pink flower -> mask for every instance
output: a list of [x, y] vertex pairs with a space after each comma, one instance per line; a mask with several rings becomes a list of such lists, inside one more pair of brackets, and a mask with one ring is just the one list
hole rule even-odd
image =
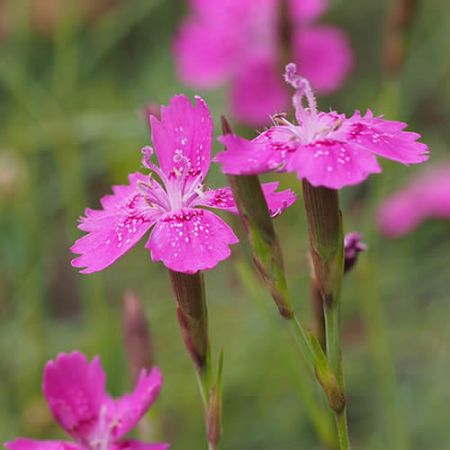
[[[350, 118], [335, 112], [319, 112], [310, 86], [307, 80], [297, 75], [295, 64], [289, 64], [286, 68], [285, 79], [297, 90], [292, 100], [296, 111], [297, 125], [291, 123], [282, 115], [274, 116], [275, 125], [270, 128], [251, 141], [232, 135], [221, 136], [220, 140], [228, 149], [216, 156], [216, 160], [222, 164], [224, 172], [230, 174], [257, 174], [274, 170], [295, 172], [299, 179], [307, 179], [312, 185], [336, 189], [362, 182], [369, 174], [382, 172], [375, 155], [406, 164], [421, 163], [427, 159], [428, 149], [425, 144], [417, 142], [420, 134], [404, 131], [406, 124], [402, 122], [387, 121], [380, 117], [374, 117], [370, 110], [363, 116], [357, 110]], [[309, 107], [302, 105], [305, 98]]]
[[[281, 0], [190, 0], [191, 13], [183, 23], [174, 43], [174, 49], [179, 77], [188, 84], [200, 88], [215, 88], [226, 82], [231, 81], [231, 108], [235, 117], [244, 123], [255, 125], [266, 124], [270, 114], [285, 109], [289, 99], [287, 91], [278, 76], [278, 67], [282, 63], [281, 48]], [[336, 27], [311, 24], [328, 8], [328, 0], [290, 0], [288, 4], [291, 33], [292, 58], [299, 64], [300, 72], [310, 79], [314, 88], [323, 93], [333, 92], [342, 85], [352, 66], [352, 55], [346, 35]]]
[[55, 361], [48, 361], [44, 371], [43, 390], [54, 418], [69, 435], [73, 438], [74, 442], [58, 441], [44, 441], [22, 438], [4, 444], [8, 450], [166, 450], [170, 445], [163, 443], [154, 444], [130, 440], [121, 440], [129, 432], [143, 416], [157, 398], [162, 385], [162, 376], [159, 369], [155, 368], [149, 373], [143, 368], [133, 393], [114, 399], [105, 392], [105, 375], [98, 356], [89, 363], [85, 355], [78, 352], [68, 354], [59, 354]]
[[441, 167], [435, 167], [416, 178], [412, 182], [402, 189], [395, 193], [384, 201], [378, 210], [377, 215], [377, 219], [378, 225], [384, 235], [391, 237], [398, 237], [410, 232], [420, 224], [423, 220], [430, 218], [443, 219], [450, 219], [450, 165], [447, 164]]
[[[208, 207], [237, 212], [234, 199], [229, 188], [213, 190], [205, 189], [202, 183], [209, 169], [213, 123], [206, 104], [201, 98], [196, 98], [195, 107], [185, 95], [179, 95], [172, 98], [169, 107], [161, 107], [161, 119], [150, 116], [152, 139], [160, 164], [160, 168], [150, 161], [153, 150], [149, 147], [144, 148], [143, 165], [151, 171], [149, 175], [134, 173], [129, 176], [129, 185], [113, 186], [113, 195], [107, 195], [101, 199], [102, 210], [87, 209], [78, 228], [89, 233], [75, 242], [71, 250], [80, 256], [71, 261], [74, 267], [83, 268], [82, 273], [90, 273], [102, 270], [114, 262], [132, 247], [153, 227], [150, 237], [146, 244], [154, 261], [162, 261], [169, 269], [180, 272], [191, 273], [212, 268], [230, 255], [230, 245], [239, 241], [229, 226], [215, 214], [199, 207]], [[276, 186], [272, 183], [264, 187], [267, 203], [275, 216], [295, 201], [295, 196], [290, 190], [275, 193]], [[153, 178], [154, 174], [159, 178], [159, 182]]]

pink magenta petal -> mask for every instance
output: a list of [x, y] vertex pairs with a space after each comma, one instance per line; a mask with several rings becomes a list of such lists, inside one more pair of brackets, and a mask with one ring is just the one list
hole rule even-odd
[[377, 223], [383, 234], [391, 238], [401, 236], [410, 232], [427, 216], [426, 212], [419, 202], [417, 202], [415, 198], [411, 196], [409, 192], [405, 192], [396, 195], [385, 201], [377, 213]]
[[171, 98], [169, 106], [161, 106], [161, 121], [154, 116], [150, 116], [152, 139], [161, 169], [168, 177], [178, 174], [183, 174], [188, 176], [190, 180], [201, 180], [206, 176], [210, 163], [211, 144], [213, 124], [206, 102], [198, 96], [194, 106], [186, 95], [178, 95]]
[[382, 172], [378, 164], [374, 155], [365, 150], [360, 150], [345, 143], [329, 140], [324, 140], [303, 146], [294, 154], [287, 164], [287, 170], [296, 172], [300, 179], [306, 179], [314, 186], [321, 186], [333, 189], [339, 189], [345, 186], [356, 184], [366, 179], [369, 174]]
[[162, 261], [170, 270], [186, 273], [195, 273], [200, 270], [211, 269], [221, 261], [229, 257], [231, 253], [229, 246], [239, 241], [229, 226], [213, 213], [200, 209], [184, 209], [167, 214], [157, 222], [146, 245], [151, 251], [153, 261]]
[[194, 87], [213, 89], [230, 78], [233, 71], [238, 37], [234, 28], [223, 26], [222, 22], [207, 21], [203, 22], [193, 18], [184, 22], [177, 35], [174, 42], [174, 51], [178, 74], [182, 81]]
[[[271, 214], [273, 217], [279, 215], [296, 201], [296, 195], [289, 189], [278, 192], [276, 190], [279, 184], [278, 182], [263, 183], [262, 186], [263, 192]], [[195, 205], [198, 206], [203, 206], [221, 209], [236, 214], [238, 213], [237, 207], [230, 187], [221, 188], [207, 191], [199, 199]]]
[[234, 115], [240, 122], [256, 126], [266, 125], [270, 123], [270, 116], [275, 113], [284, 110], [289, 102], [289, 97], [288, 92], [279, 74], [279, 70], [275, 58], [271, 59], [265, 57], [251, 61], [242, 61], [242, 66], [233, 83], [231, 95], [231, 101], [232, 111]]
[[222, 171], [227, 174], [238, 175], [250, 175], [263, 173], [278, 169], [285, 162], [287, 154], [293, 150], [290, 145], [292, 133], [288, 130], [282, 127], [274, 127], [261, 134], [255, 139], [251, 141], [235, 135], [231, 134], [219, 137], [218, 140], [226, 147], [225, 151], [221, 152], [215, 157], [215, 161], [222, 165]]
[[289, 3], [290, 10], [293, 20], [302, 23], [308, 23], [313, 21], [319, 18], [328, 9], [329, 0], [290, 0]]
[[128, 433], [134, 427], [154, 402], [158, 396], [162, 386], [163, 380], [161, 372], [158, 368], [153, 368], [149, 374], [146, 370], [142, 370], [140, 377], [133, 392], [125, 395], [117, 399], [110, 399], [108, 406], [108, 411], [109, 421], [113, 424], [118, 424], [114, 429], [113, 434], [114, 438], [118, 439]]
[[71, 442], [59, 441], [40, 440], [36, 440], [24, 438], [19, 438], [14, 441], [7, 442], [3, 445], [9, 450], [82, 450], [83, 447]]
[[213, 208], [221, 209], [229, 212], [234, 214], [238, 213], [237, 207], [230, 187], [222, 187], [224, 188], [211, 189], [203, 193], [191, 206], [203, 206]]
[[85, 210], [85, 216], [81, 220], [79, 228], [89, 233], [77, 240], [71, 248], [71, 252], [82, 255], [72, 261], [73, 267], [82, 268], [81, 273], [92, 273], [103, 269], [109, 266], [135, 245], [150, 228], [159, 214], [160, 210], [149, 206], [138, 186], [138, 182], [149, 179], [138, 173], [130, 175], [130, 184], [123, 186], [113, 186], [114, 194], [103, 197], [101, 202], [104, 209], [98, 211], [89, 209]]
[[171, 446], [166, 443], [147, 443], [134, 440], [128, 440], [126, 441], [120, 442], [113, 446], [110, 450], [166, 450]]
[[283, 191], [275, 192], [279, 184], [278, 182], [270, 182], [262, 184], [262, 188], [272, 217], [277, 216], [284, 212], [284, 210], [288, 208], [296, 201], [297, 197], [293, 191], [289, 189]]
[[359, 146], [367, 149], [385, 158], [406, 164], [413, 164], [420, 163], [428, 159], [428, 147], [424, 144], [416, 141], [421, 136], [417, 133], [402, 131], [407, 125], [404, 123], [385, 120], [379, 117], [373, 117], [372, 113], [368, 111], [365, 116], [361, 116], [357, 111], [342, 127], [337, 133], [340, 135], [346, 134], [347, 139]]
[[410, 232], [424, 220], [428, 218], [446, 219], [450, 219], [450, 166], [444, 164], [442, 167], [433, 167], [422, 174], [416, 177], [407, 185], [386, 199], [381, 205], [377, 212], [377, 219], [378, 225], [383, 234], [389, 237], [396, 237], [401, 236]]
[[98, 424], [101, 407], [107, 397], [105, 391], [105, 375], [97, 356], [90, 364], [84, 355], [78, 352], [74, 352], [70, 354], [60, 354], [55, 361], [48, 362], [44, 371], [43, 389], [51, 411], [57, 422], [72, 436], [77, 440], [82, 442], [87, 440]]
[[334, 91], [342, 86], [353, 65], [353, 57], [348, 38], [343, 31], [335, 27], [329, 26], [315, 26], [306, 28], [300, 27], [295, 31], [293, 43], [294, 58], [298, 65], [299, 73], [304, 77], [308, 79], [313, 87], [322, 93], [329, 93]]

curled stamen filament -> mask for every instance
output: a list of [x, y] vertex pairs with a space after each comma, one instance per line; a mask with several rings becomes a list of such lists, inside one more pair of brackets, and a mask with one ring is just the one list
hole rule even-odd
[[[297, 120], [303, 124], [308, 121], [309, 115], [311, 115], [313, 119], [317, 119], [317, 103], [310, 84], [306, 78], [300, 76], [297, 71], [297, 67], [294, 63], [290, 63], [286, 66], [284, 78], [286, 82], [292, 86], [296, 91], [293, 97], [293, 105], [296, 111]], [[309, 114], [303, 105], [303, 97], [306, 97]]]

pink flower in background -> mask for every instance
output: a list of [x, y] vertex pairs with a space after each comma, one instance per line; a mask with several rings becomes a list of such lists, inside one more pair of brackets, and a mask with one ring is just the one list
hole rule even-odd
[[[153, 227], [151, 235], [146, 244], [154, 261], [162, 261], [169, 269], [180, 272], [191, 273], [212, 268], [230, 255], [230, 245], [239, 241], [229, 226], [215, 214], [199, 207], [209, 207], [238, 212], [229, 187], [213, 190], [206, 189], [202, 184], [209, 168], [213, 125], [206, 103], [197, 96], [195, 107], [185, 95], [179, 95], [172, 98], [169, 107], [161, 107], [161, 119], [150, 116], [152, 139], [159, 162], [160, 168], [150, 161], [153, 150], [149, 147], [144, 148], [143, 165], [151, 171], [149, 175], [134, 173], [129, 176], [129, 185], [113, 186], [113, 194], [101, 198], [102, 211], [87, 209], [78, 228], [89, 233], [76, 241], [71, 250], [80, 256], [71, 261], [74, 267], [83, 268], [82, 273], [90, 273], [102, 270], [114, 262], [131, 248]], [[275, 216], [296, 201], [296, 196], [289, 190], [276, 193], [277, 183], [270, 183], [263, 186], [269, 208]], [[160, 181], [154, 179], [155, 174]]]
[[84, 355], [78, 352], [67, 354], [59, 354], [55, 361], [48, 361], [44, 371], [43, 390], [54, 418], [69, 435], [73, 438], [74, 442], [58, 441], [44, 441], [22, 438], [4, 444], [8, 450], [166, 450], [170, 446], [165, 443], [149, 443], [122, 439], [137, 423], [144, 415], [156, 399], [162, 386], [162, 376], [159, 369], [155, 368], [149, 373], [143, 368], [133, 393], [117, 398], [112, 398], [105, 390], [105, 374], [97, 356], [90, 363]]
[[429, 218], [444, 219], [450, 220], [450, 165], [448, 164], [441, 167], [435, 167], [416, 178], [408, 185], [383, 201], [377, 213], [377, 219], [378, 225], [383, 234], [389, 237], [398, 237], [409, 233], [423, 221]]
[[[421, 136], [417, 133], [402, 131], [406, 126], [404, 122], [387, 121], [380, 117], [374, 117], [371, 110], [362, 115], [357, 110], [349, 119], [345, 115], [334, 112], [323, 113], [317, 110], [315, 99], [308, 81], [297, 74], [295, 64], [289, 64], [286, 68], [285, 80], [297, 90], [293, 98], [296, 115], [297, 125], [290, 123], [284, 116], [279, 115], [274, 118], [276, 124], [251, 141], [229, 134], [218, 139], [228, 148], [217, 156], [216, 160], [222, 164], [224, 172], [230, 174], [256, 174], [268, 172], [273, 170], [295, 172], [299, 179], [307, 179], [312, 185], [336, 189], [362, 182], [369, 174], [382, 172], [375, 155], [406, 164], [414, 164], [424, 162], [428, 157], [428, 147], [424, 144], [416, 141]], [[306, 98], [308, 107], [302, 105]]]
[[[235, 117], [244, 123], [255, 125], [267, 124], [270, 114], [285, 109], [289, 100], [288, 92], [278, 76], [279, 67], [282, 63], [281, 20], [281, 0], [190, 0], [191, 13], [183, 23], [175, 40], [174, 49], [179, 76], [185, 83], [198, 88], [215, 88], [226, 82], [231, 82], [231, 108]], [[301, 73], [310, 80], [314, 88], [323, 93], [333, 92], [342, 85], [352, 66], [352, 55], [346, 35], [337, 27], [312, 24], [314, 20], [324, 13], [328, 6], [328, 0], [289, 0], [288, 8], [291, 30], [292, 59], [298, 63]]]

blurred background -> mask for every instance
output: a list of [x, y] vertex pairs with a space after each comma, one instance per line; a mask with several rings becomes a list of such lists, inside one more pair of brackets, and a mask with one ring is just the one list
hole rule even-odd
[[[64, 436], [51, 418], [40, 388], [43, 365], [59, 352], [78, 349], [92, 356], [99, 353], [107, 372], [109, 391], [118, 395], [131, 387], [122, 332], [122, 304], [125, 291], [132, 288], [142, 300], [150, 327], [154, 359], [165, 375], [164, 389], [142, 433], [171, 442], [173, 450], [205, 449], [200, 400], [192, 367], [181, 341], [175, 317], [175, 306], [165, 268], [152, 262], [141, 244], [104, 272], [87, 276], [70, 267], [70, 246], [81, 234], [75, 226], [85, 207], [98, 208], [100, 197], [109, 192], [110, 185], [125, 183], [128, 173], [140, 169], [140, 147], [151, 143], [145, 110], [167, 103], [174, 93], [201, 94], [207, 100], [216, 123], [225, 110], [227, 90], [194, 91], [178, 82], [172, 51], [173, 38], [188, 7], [180, 0], [0, 0], [0, 437], [3, 442], [19, 436], [54, 439]], [[376, 450], [448, 449], [450, 445], [450, 323], [450, 221], [427, 221], [410, 234], [394, 240], [385, 239], [376, 228], [375, 211], [383, 199], [424, 169], [383, 162], [384, 173], [357, 187], [343, 189], [342, 200], [346, 231], [359, 230], [369, 248], [345, 280], [342, 305], [345, 366], [351, 436], [355, 449]], [[326, 449], [317, 434], [318, 423], [324, 437], [329, 430], [307, 399], [318, 395], [294, 349], [273, 304], [254, 273], [246, 245], [235, 247], [233, 257], [206, 274], [213, 355], [224, 349], [224, 449], [263, 450]], [[388, 118], [408, 121], [410, 128], [421, 133], [431, 150], [430, 164], [439, 165], [450, 158], [450, 4], [445, 0], [417, 0], [405, 26], [392, 20], [398, 2], [383, 0], [334, 0], [322, 21], [338, 25], [348, 32], [356, 63], [343, 88], [333, 95], [319, 98], [321, 108], [346, 112], [369, 107]], [[298, 202], [275, 222], [283, 245], [294, 302], [305, 324], [309, 322], [309, 272], [307, 236], [302, 203]], [[214, 166], [207, 181], [214, 188], [227, 182]], [[300, 185], [293, 176], [273, 177], [300, 194]], [[232, 226], [241, 234], [239, 220], [232, 219]], [[391, 36], [400, 28], [401, 41]]]

